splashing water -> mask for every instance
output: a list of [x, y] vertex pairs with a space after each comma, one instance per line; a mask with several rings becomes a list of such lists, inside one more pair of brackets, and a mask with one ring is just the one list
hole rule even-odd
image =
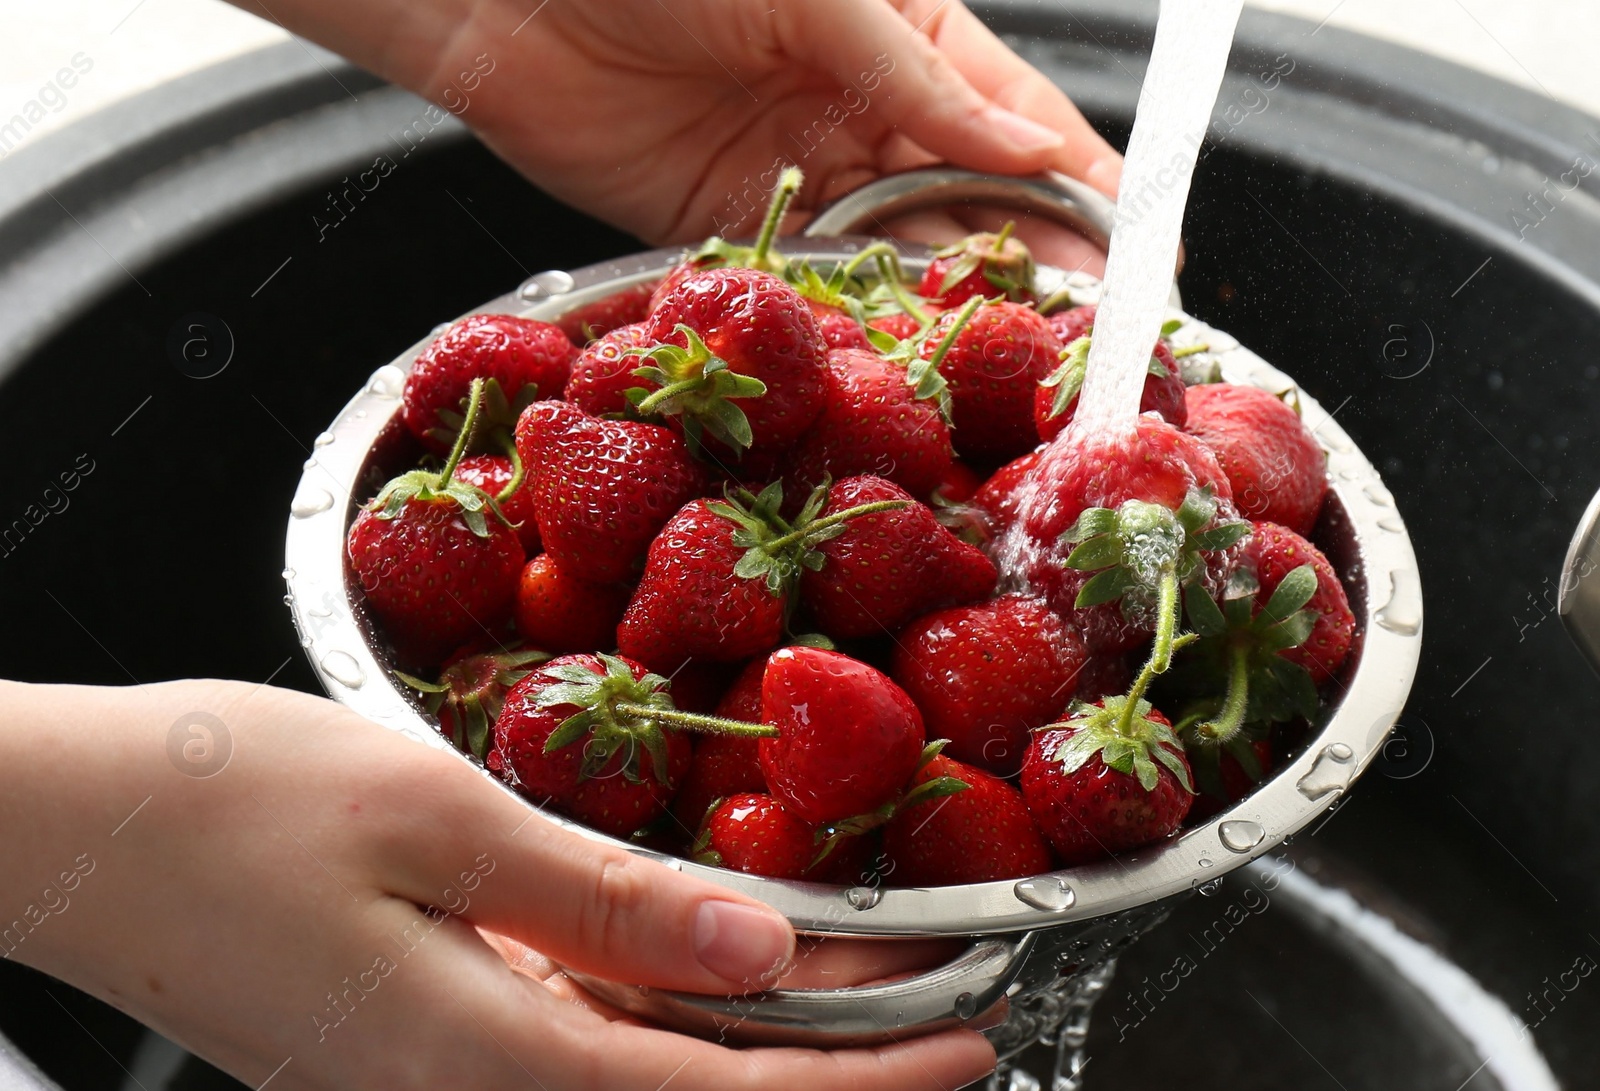
[[1151, 58], [1143, 84], [1120, 185], [1114, 225], [1082, 392], [1073, 422], [1045, 450], [1036, 466], [1019, 487], [1018, 515], [996, 551], [996, 564], [1015, 583], [1037, 547], [1022, 530], [1055, 501], [1051, 483], [1069, 452], [1092, 437], [1098, 444], [1132, 436], [1152, 345], [1156, 343], [1165, 314], [1192, 174], [1219, 89], [1243, 0], [1169, 0], [1161, 6]]

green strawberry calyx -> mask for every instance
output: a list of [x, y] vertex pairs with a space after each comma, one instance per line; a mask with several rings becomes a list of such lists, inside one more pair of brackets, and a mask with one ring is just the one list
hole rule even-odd
[[[1068, 344], [1061, 352], [1059, 365], [1051, 374], [1041, 381], [1041, 385], [1054, 390], [1048, 417], [1052, 419], [1061, 416], [1074, 404], [1080, 393], [1085, 380], [1089, 353], [1092, 341], [1092, 328]], [[1170, 374], [1159, 357], [1152, 355], [1147, 366], [1147, 375], [1164, 378]]]
[[652, 673], [636, 678], [631, 667], [619, 657], [597, 653], [604, 673], [597, 673], [581, 662], [559, 663], [545, 667], [540, 673], [552, 680], [534, 696], [538, 707], [574, 706], [579, 710], [565, 718], [546, 740], [543, 750], [546, 754], [582, 742], [583, 754], [580, 777], [596, 777], [618, 751], [624, 751], [622, 774], [633, 783], [641, 782], [640, 753], [649, 753], [654, 777], [664, 784], [668, 773], [664, 730], [686, 730], [755, 737], [775, 737], [778, 733], [777, 727], [678, 710], [668, 691], [670, 680]]
[[940, 371], [942, 363], [985, 300], [980, 295], [969, 298], [955, 315], [925, 358], [922, 352], [939, 327], [937, 323], [927, 324], [918, 334], [903, 340], [897, 340], [883, 331], [870, 331], [869, 338], [886, 359], [904, 366], [906, 370], [905, 378], [916, 398], [935, 403], [947, 425], [952, 425], [952, 404], [947, 381]]
[[[467, 430], [468, 440], [467, 453], [482, 453], [506, 447], [522, 412], [538, 398], [539, 388], [537, 383], [526, 383], [512, 396], [508, 395], [498, 380], [492, 377], [485, 380], [478, 415], [472, 428]], [[462, 412], [441, 407], [436, 415], [442, 426], [429, 430], [431, 435], [443, 442], [453, 444], [464, 429], [467, 417], [465, 408], [470, 399], [462, 399]]]
[[633, 371], [634, 376], [657, 385], [655, 390], [635, 386], [625, 392], [636, 414], [644, 419], [656, 416], [681, 416], [686, 441], [692, 451], [698, 451], [705, 431], [741, 454], [753, 444], [753, 436], [747, 415], [732, 399], [760, 397], [766, 393], [766, 385], [757, 378], [732, 370], [727, 361], [713, 353], [694, 329], [680, 322], [674, 329], [685, 338], [686, 348], [671, 344], [627, 350], [633, 354], [653, 361]]
[[1013, 302], [1025, 302], [1032, 295], [1035, 276], [1035, 266], [1031, 253], [1025, 244], [1013, 237], [1016, 221], [1008, 221], [998, 233], [977, 233], [936, 252], [935, 257], [941, 259], [957, 259], [946, 271], [939, 288], [941, 298], [962, 281], [981, 269], [984, 277], [997, 291]]
[[1192, 743], [1216, 745], [1236, 740], [1247, 725], [1264, 725], [1298, 718], [1313, 719], [1319, 705], [1315, 685], [1307, 669], [1280, 654], [1308, 639], [1320, 615], [1307, 606], [1319, 586], [1314, 566], [1307, 562], [1288, 573], [1258, 612], [1254, 608], [1254, 586], [1225, 597], [1221, 606], [1199, 585], [1189, 585], [1184, 596], [1189, 626], [1200, 638], [1174, 672], [1175, 683], [1196, 690], [1222, 675], [1227, 678], [1224, 694], [1196, 699], [1178, 721], [1178, 734]]
[[[810, 866], [814, 868], [840, 845], [845, 838], [862, 836], [886, 824], [898, 814], [913, 806], [968, 790], [970, 785], [954, 775], [931, 778], [910, 788], [873, 811], [821, 825], [816, 831], [815, 842], [819, 851]], [[928, 741], [920, 754], [913, 780], [949, 742], [945, 738]]]
[[[393, 520], [411, 501], [428, 502], [453, 502], [459, 507], [462, 521], [475, 536], [487, 539], [490, 535], [485, 512], [491, 513], [509, 528], [514, 526], [500, 508], [498, 499], [475, 486], [456, 480], [454, 476], [478, 421], [485, 390], [485, 380], [476, 377], [472, 382], [462, 428], [458, 430], [455, 442], [441, 471], [414, 470], [392, 478], [366, 507], [380, 520]], [[507, 496], [515, 489], [509, 487], [500, 495]], [[520, 485], [520, 479], [514, 479], [511, 486]]]
[[1081, 588], [1074, 603], [1079, 609], [1119, 600], [1125, 613], [1154, 609], [1156, 638], [1153, 659], [1158, 673], [1167, 670], [1178, 620], [1180, 589], [1198, 576], [1204, 566], [1200, 553], [1228, 549], [1249, 533], [1250, 523], [1237, 519], [1217, 521], [1217, 504], [1209, 488], [1190, 488], [1178, 509], [1130, 498], [1115, 509], [1097, 507], [1085, 509], [1061, 539], [1074, 547], [1064, 563], [1070, 568], [1095, 574]]
[[[1066, 720], [1037, 730], [1064, 730], [1071, 733], [1049, 756], [1067, 775], [1076, 772], [1098, 753], [1105, 766], [1135, 777], [1146, 792], [1154, 790], [1159, 780], [1159, 766], [1166, 768], [1186, 791], [1194, 795], [1193, 783], [1181, 759], [1184, 749], [1174, 729], [1152, 716], [1153, 706], [1143, 695], [1158, 671], [1153, 656], [1125, 695], [1107, 696], [1097, 704], [1075, 701]], [[1195, 635], [1186, 633], [1173, 639], [1173, 650], [1181, 649], [1196, 640]]]
[[868, 502], [821, 517], [820, 513], [827, 502], [831, 483], [827, 478], [811, 494], [792, 523], [779, 515], [783, 497], [781, 482], [773, 482], [755, 496], [744, 490], [730, 491], [723, 501], [710, 502], [707, 509], [735, 524], [732, 542], [745, 550], [733, 570], [736, 577], [762, 580], [774, 596], [787, 594], [804, 570], [819, 571], [825, 563], [825, 556], [815, 547], [846, 532], [848, 522], [859, 517], [909, 507], [914, 501], [897, 499]]
[[710, 236], [687, 260], [705, 268], [722, 267], [738, 267], [751, 268], [782, 276], [788, 260], [773, 247], [788, 207], [802, 188], [804, 176], [799, 168], [791, 166], [782, 171], [770, 198], [768, 207], [754, 244], [747, 246], [730, 242], [719, 236]]
[[503, 708], [505, 692], [530, 673], [535, 666], [552, 658], [551, 654], [533, 647], [509, 650], [502, 649], [466, 656], [442, 670], [436, 682], [429, 682], [397, 670], [394, 675], [405, 685], [421, 694], [424, 707], [444, 724], [450, 724], [449, 736], [456, 747], [483, 759], [487, 758], [493, 723]]

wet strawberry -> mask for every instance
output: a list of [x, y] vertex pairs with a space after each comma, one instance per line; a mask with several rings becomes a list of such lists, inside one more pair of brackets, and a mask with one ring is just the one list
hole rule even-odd
[[1284, 582], [1301, 566], [1310, 564], [1316, 576], [1315, 588], [1302, 606], [1313, 614], [1315, 620], [1305, 640], [1280, 652], [1283, 657], [1306, 668], [1315, 684], [1323, 685], [1334, 677], [1347, 659], [1354, 638], [1355, 620], [1344, 589], [1326, 556], [1313, 544], [1287, 528], [1264, 522], [1256, 522], [1244, 556], [1244, 564], [1253, 568], [1260, 586], [1255, 599], [1259, 609], [1266, 609]]
[[863, 327], [855, 318], [841, 310], [814, 304], [812, 309], [817, 321], [818, 329], [829, 350], [851, 349], [871, 352], [872, 346]]
[[988, 602], [936, 611], [912, 622], [897, 635], [890, 673], [921, 709], [928, 734], [948, 740], [945, 754], [1001, 775], [1012, 775], [1020, 767], [1031, 729], [1047, 723], [1069, 702], [1086, 659], [1081, 637], [1041, 601], [1011, 593]]
[[512, 459], [498, 455], [477, 455], [463, 458], [457, 468], [455, 475], [456, 480], [475, 486], [496, 499], [505, 518], [514, 528], [527, 556], [534, 556], [542, 550], [530, 491], [526, 486], [525, 478], [514, 491], [506, 492], [516, 478], [516, 469]]
[[[1060, 364], [1035, 387], [1034, 418], [1039, 438], [1047, 442], [1064, 430], [1074, 417], [1085, 376], [1091, 338], [1087, 334], [1066, 345]], [[1175, 426], [1182, 429], [1187, 418], [1185, 391], [1178, 362], [1164, 341], [1157, 342], [1149, 363], [1139, 406], [1139, 413], [1153, 412]]]
[[556, 323], [574, 344], [581, 347], [621, 327], [642, 322], [650, 312], [653, 287], [647, 284], [634, 286], [597, 301], [579, 307], [562, 316]]
[[922, 331], [922, 325], [916, 317], [904, 312], [896, 312], [869, 319], [868, 327], [886, 333], [895, 339], [901, 341], [913, 339]]
[[[705, 734], [696, 739], [692, 764], [673, 805], [673, 811], [682, 826], [691, 831], [699, 830], [713, 801], [743, 793], [767, 791], [758, 758], [759, 739], [744, 736]], [[713, 710], [718, 717], [745, 722], [761, 722], [761, 688], [766, 662], [764, 657], [747, 664]]]
[[622, 585], [590, 583], [566, 571], [552, 554], [544, 553], [528, 561], [520, 576], [513, 613], [519, 633], [530, 643], [558, 654], [605, 650], [615, 646], [615, 629], [627, 604], [629, 591]]
[[929, 510], [896, 485], [879, 477], [862, 476], [843, 479], [831, 488], [822, 518], [866, 504], [909, 500], [903, 508], [864, 515], [849, 521], [838, 535], [816, 546], [822, 562], [815, 568], [807, 567], [801, 575], [801, 599], [822, 632], [842, 640], [893, 632], [914, 617], [938, 607], [980, 600], [992, 592], [997, 576], [994, 564], [979, 550], [953, 536]]
[[1327, 491], [1326, 456], [1295, 410], [1273, 394], [1252, 386], [1219, 383], [1193, 387], [1187, 391], [1188, 419], [1186, 430], [1210, 447], [1232, 487], [1235, 503], [1244, 517], [1280, 524], [1301, 535], [1309, 533], [1321, 509]]
[[425, 707], [437, 717], [440, 732], [458, 748], [481, 759], [486, 757], [492, 737], [492, 726], [501, 711], [507, 691], [539, 665], [551, 659], [551, 653], [537, 648], [521, 647], [506, 649], [481, 641], [457, 651], [446, 659], [435, 682], [430, 682], [399, 671], [394, 672], [404, 684], [420, 693]]
[[633, 371], [649, 363], [631, 350], [650, 347], [647, 324], [638, 322], [613, 329], [583, 349], [576, 357], [564, 393], [565, 400], [594, 416], [615, 416], [625, 414], [630, 407], [625, 391], [646, 385]]
[[954, 460], [949, 466], [934, 489], [931, 498], [935, 503], [952, 504], [965, 504], [971, 501], [984, 482], [975, 471], [965, 464]]
[[1074, 307], [1065, 311], [1060, 311], [1050, 314], [1047, 319], [1062, 345], [1066, 346], [1088, 333], [1092, 327], [1098, 306], [1091, 304]]
[[1039, 459], [1039, 451], [1033, 451], [1001, 466], [982, 484], [971, 500], [971, 505], [986, 518], [991, 538], [999, 539], [1015, 520], [1019, 504], [1023, 495], [1018, 489]]
[[777, 728], [778, 736], [760, 741], [759, 758], [768, 789], [788, 810], [807, 822], [818, 824], [864, 815], [896, 799], [917, 768], [924, 742], [922, 717], [911, 699], [883, 673], [840, 653], [792, 646], [773, 653], [768, 659], [762, 686], [762, 721]]
[[1036, 300], [1033, 284], [1035, 271], [1032, 256], [1025, 244], [1011, 235], [1016, 225], [1009, 221], [999, 233], [978, 233], [940, 250], [929, 264], [917, 289], [918, 294], [945, 308], [957, 307], [974, 296], [989, 299], [1000, 297], [1015, 303], [1030, 303]]
[[[963, 458], [991, 461], [1014, 459], [1035, 445], [1036, 433], [1033, 421], [1034, 387], [1056, 367], [1063, 348], [1047, 321], [1031, 308], [1017, 303], [1005, 302], [981, 305], [944, 358], [939, 370], [947, 381], [952, 402], [954, 447]], [[922, 349], [930, 356], [950, 325], [959, 320], [956, 312], [946, 312], [937, 319]]]
[[543, 545], [569, 573], [595, 583], [623, 582], [638, 576], [651, 540], [671, 516], [688, 501], [704, 494], [708, 486], [705, 468], [690, 456], [682, 439], [668, 429], [647, 423], [594, 418], [563, 402], [537, 402], [525, 412], [517, 427], [516, 443], [524, 463]]
[[515, 316], [477, 314], [457, 321], [430, 342], [417, 358], [403, 388], [402, 417], [409, 431], [433, 452], [442, 454], [449, 449], [459, 428], [463, 402], [473, 379], [482, 378], [488, 383], [477, 433], [482, 437], [497, 428], [513, 428], [519, 410], [536, 398], [560, 398], [577, 349], [557, 326]]
[[913, 786], [945, 777], [967, 785], [954, 793], [900, 807], [884, 829], [884, 850], [890, 876], [895, 885], [929, 887], [1023, 878], [1052, 869], [1051, 850], [1030, 815], [1020, 792], [1007, 782], [973, 766], [940, 754], [933, 757], [915, 775]]

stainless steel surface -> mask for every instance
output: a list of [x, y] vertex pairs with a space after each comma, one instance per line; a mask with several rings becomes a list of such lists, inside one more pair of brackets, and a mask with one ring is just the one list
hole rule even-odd
[[[804, 235], [813, 238], [839, 237], [885, 229], [883, 221], [902, 214], [969, 202], [1042, 216], [1071, 228], [1105, 250], [1115, 222], [1115, 203], [1089, 185], [1052, 170], [1024, 178], [1000, 177], [953, 167], [936, 167], [883, 177], [859, 188], [825, 206], [806, 227]], [[1169, 302], [1172, 307], [1182, 309], [1181, 295], [1175, 280]]]
[[1569, 635], [1595, 669], [1600, 673], [1600, 581], [1590, 579], [1600, 566], [1600, 492], [1597, 492], [1588, 505], [1570, 543], [1562, 569], [1557, 604], [1558, 612]]
[[[1374, 758], [1405, 704], [1420, 652], [1422, 600], [1415, 558], [1405, 527], [1375, 469], [1314, 398], [1301, 394], [1303, 416], [1327, 454], [1331, 490], [1324, 524], [1336, 541], [1324, 542], [1351, 589], [1360, 635], [1342, 694], [1304, 751], [1243, 802], [1174, 838], [1107, 861], [1022, 880], [939, 888], [834, 888], [725, 871], [608, 838], [558, 814], [541, 812], [552, 823], [765, 901], [786, 914], [803, 933], [857, 936], [980, 936], [975, 948], [951, 966], [895, 985], [798, 996], [779, 991], [741, 1000], [632, 992], [655, 1018], [681, 1017], [697, 1027], [737, 1023], [752, 1041], [856, 1033], [875, 1021], [886, 1036], [897, 1026], [918, 1032], [972, 1011], [950, 983], [1035, 981], [1035, 996], [1062, 995], [1058, 944], [1077, 933], [1074, 923], [1103, 930], [1096, 962], [1078, 964], [1081, 972], [1100, 965], [1153, 921], [1153, 907], [1205, 884], [1269, 850], [1322, 814]], [[423, 744], [453, 751], [390, 672], [345, 561], [344, 535], [357, 506], [401, 466], [384, 464], [385, 438], [395, 435], [404, 375], [426, 338], [377, 371], [317, 441], [294, 500], [287, 539], [288, 602], [303, 644], [327, 692], [350, 708]], [[660, 250], [565, 273], [541, 274], [477, 310], [553, 320], [568, 310], [666, 274], [682, 252]], [[1205, 344], [1229, 381], [1283, 390], [1292, 380], [1218, 330], [1174, 311], [1184, 324], [1172, 338], [1178, 346]], [[863, 240], [787, 240], [785, 251], [821, 265], [849, 257]], [[1043, 266], [1040, 291], [1066, 285], [1079, 303], [1097, 299], [1097, 280]], [[901, 247], [908, 267], [919, 270], [928, 252]], [[926, 1018], [911, 1022], [909, 1003]], [[484, 771], [497, 790], [512, 791]]]

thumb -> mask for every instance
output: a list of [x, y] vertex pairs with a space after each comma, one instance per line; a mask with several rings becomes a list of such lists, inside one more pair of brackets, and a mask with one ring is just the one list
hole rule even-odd
[[879, 119], [938, 157], [971, 168], [1013, 174], [1037, 172], [1052, 163], [1066, 142], [1062, 134], [1005, 108], [979, 92], [938, 47], [887, 3], [855, 0], [808, 0], [779, 4], [776, 24], [780, 49], [805, 68], [827, 73], [864, 94]]
[[384, 855], [389, 892], [440, 911], [534, 947], [568, 967], [625, 983], [721, 994], [770, 988], [794, 957], [795, 935], [787, 919], [769, 906], [618, 848], [560, 829], [459, 761], [430, 753], [427, 774], [405, 795], [407, 833]]

